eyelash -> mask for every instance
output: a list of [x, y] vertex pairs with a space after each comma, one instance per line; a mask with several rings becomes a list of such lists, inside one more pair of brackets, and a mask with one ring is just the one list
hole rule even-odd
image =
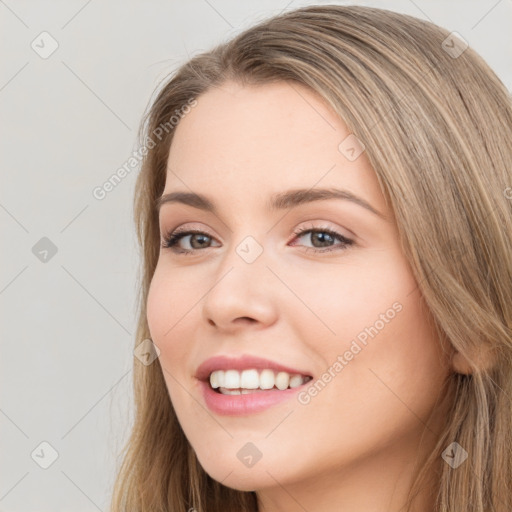
[[[298, 237], [311, 233], [326, 233], [333, 238], [341, 241], [341, 245], [333, 247], [329, 247], [321, 249], [306, 247], [306, 252], [323, 253], [330, 252], [336, 250], [344, 250], [354, 244], [354, 241], [344, 236], [339, 233], [328, 228], [301, 228], [293, 232], [295, 236]], [[169, 249], [178, 254], [186, 255], [190, 255], [202, 249], [180, 249], [176, 248], [177, 243], [186, 236], [196, 234], [206, 235], [208, 238], [213, 239], [208, 233], [198, 230], [179, 230], [179, 229], [166, 235], [161, 245], [162, 248]]]

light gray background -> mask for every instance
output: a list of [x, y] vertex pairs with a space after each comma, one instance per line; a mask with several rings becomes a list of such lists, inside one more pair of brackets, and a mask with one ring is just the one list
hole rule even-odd
[[[3, 249], [0, 270], [0, 297], [2, 338], [0, 424], [1, 430], [0, 511], [107, 511], [115, 469], [115, 456], [126, 439], [133, 418], [131, 386], [135, 324], [135, 284], [138, 255], [132, 220], [132, 195], [137, 169], [133, 171], [101, 201], [91, 195], [128, 159], [137, 146], [138, 123], [158, 81], [188, 57], [226, 39], [262, 18], [308, 4], [333, 2], [201, 0], [183, 1], [70, 0], [53, 2], [0, 0], [1, 46], [0, 97], [2, 184], [0, 191], [0, 221]], [[489, 63], [510, 90], [512, 83], [512, 0], [434, 1], [396, 1], [347, 2], [386, 8], [424, 18], [461, 34]], [[60, 45], [54, 53], [44, 60], [30, 45], [46, 30]], [[58, 248], [56, 254], [41, 262], [32, 249], [45, 236]], [[38, 463], [51, 460], [51, 449], [39, 443], [46, 441], [58, 452], [58, 458], [45, 470]]]

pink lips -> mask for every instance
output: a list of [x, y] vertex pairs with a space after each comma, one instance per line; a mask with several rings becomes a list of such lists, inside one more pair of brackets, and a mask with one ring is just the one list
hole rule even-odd
[[237, 358], [222, 356], [217, 356], [204, 361], [198, 368], [195, 376], [198, 380], [205, 403], [212, 412], [223, 415], [237, 416], [260, 412], [283, 401], [291, 398], [304, 389], [310, 383], [307, 382], [297, 387], [284, 390], [262, 390], [252, 393], [236, 395], [224, 395], [212, 389], [209, 382], [209, 377], [212, 371], [234, 369], [240, 371], [247, 369], [268, 369], [287, 372], [291, 375], [297, 374], [305, 376], [311, 376], [308, 372], [284, 366], [269, 360], [249, 355], [244, 355]]

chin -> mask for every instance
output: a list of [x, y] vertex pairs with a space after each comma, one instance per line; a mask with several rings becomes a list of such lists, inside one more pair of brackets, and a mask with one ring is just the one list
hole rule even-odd
[[250, 492], [276, 485], [275, 479], [270, 476], [279, 472], [276, 468], [275, 472], [271, 467], [264, 466], [260, 460], [254, 467], [246, 467], [236, 458], [234, 462], [218, 461], [220, 459], [203, 461], [199, 459], [202, 468], [210, 477], [225, 486], [240, 491]]
[[263, 469], [257, 470], [255, 468], [249, 469], [238, 468], [234, 469], [226, 466], [215, 466], [210, 469], [203, 467], [207, 474], [213, 479], [225, 486], [236, 490], [248, 492], [254, 491], [268, 486], [271, 482], [275, 484], [275, 483]]

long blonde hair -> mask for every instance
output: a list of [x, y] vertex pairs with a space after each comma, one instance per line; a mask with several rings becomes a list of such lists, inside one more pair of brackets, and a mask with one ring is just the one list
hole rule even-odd
[[[146, 297], [159, 255], [159, 228], [155, 203], [165, 186], [166, 163], [175, 127], [168, 119], [187, 110], [203, 93], [229, 79], [247, 85], [283, 80], [302, 84], [319, 93], [363, 144], [386, 198], [394, 212], [403, 249], [441, 336], [468, 361], [472, 371], [450, 375], [449, 383], [453, 398], [445, 427], [436, 446], [418, 474], [410, 496], [419, 488], [422, 477], [436, 473], [436, 512], [511, 512], [512, 503], [512, 103], [509, 91], [479, 55], [448, 31], [424, 20], [382, 9], [358, 6], [307, 6], [260, 22], [228, 41], [189, 59], [161, 87], [145, 116], [140, 131], [141, 143], [146, 149], [134, 196], [134, 215], [141, 252], [136, 346], [150, 336], [146, 316]], [[133, 428], [122, 454], [111, 503], [112, 512], [257, 512], [257, 494], [229, 489], [205, 474], [180, 426], [168, 394], [159, 361], [147, 366], [134, 359], [135, 418]], [[455, 441], [468, 453], [468, 459], [455, 469], [440, 460], [443, 450]], [[479, 355], [484, 352], [493, 355], [489, 362]]]

